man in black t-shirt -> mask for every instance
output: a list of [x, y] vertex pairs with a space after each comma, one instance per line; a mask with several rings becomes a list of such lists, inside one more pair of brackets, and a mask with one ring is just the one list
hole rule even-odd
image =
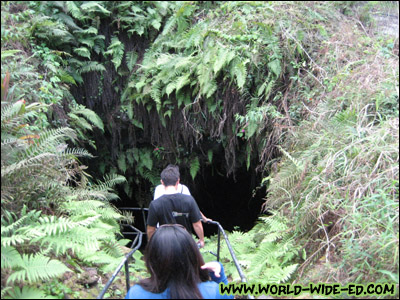
[[178, 193], [177, 188], [179, 181], [179, 175], [174, 168], [165, 168], [161, 174], [161, 181], [165, 188], [165, 194], [156, 200], [158, 201], [152, 201], [149, 208], [147, 223], [147, 229], [148, 241], [155, 231], [157, 223], [161, 225], [166, 224], [181, 224], [191, 233], [191, 223], [199, 239], [200, 247], [204, 247], [204, 234], [201, 219], [201, 214], [197, 204], [192, 196]]

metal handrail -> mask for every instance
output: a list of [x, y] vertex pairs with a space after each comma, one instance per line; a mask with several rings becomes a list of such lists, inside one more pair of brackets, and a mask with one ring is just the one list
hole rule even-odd
[[[142, 241], [142, 237], [144, 233], [139, 230], [131, 225], [124, 225], [131, 227], [137, 233], [132, 233], [137, 235], [131, 246], [136, 245], [125, 257], [104, 287], [102, 291], [96, 299], [102, 299], [107, 290], [114, 280], [116, 276], [125, 264], [126, 287], [128, 292], [130, 287], [129, 276], [129, 268], [128, 259], [132, 256], [134, 252], [140, 248]], [[222, 233], [233, 261], [234, 261], [236, 268], [243, 283], [247, 283], [247, 279], [242, 271], [228, 238], [223, 228], [219, 222], [209, 220], [204, 223], [210, 224], [217, 225], [218, 229], [217, 254], [216, 253], [217, 261], [221, 260], [220, 259], [220, 237]], [[145, 208], [121, 208], [119, 209], [132, 210], [141, 210], [143, 215], [144, 223], [146, 226], [146, 222], [144, 216], [144, 211], [149, 210]], [[247, 295], [248, 299], [254, 299], [253, 295]], [[214, 256], [215, 254], [210, 251]]]
[[[220, 233], [222, 232], [223, 235], [229, 251], [234, 262], [237, 270], [241, 278], [241, 282], [246, 283], [247, 283], [247, 279], [242, 271], [235, 254], [230, 243], [228, 238], [223, 228], [219, 222], [210, 220], [205, 223], [209, 224], [213, 224], [218, 226], [218, 231], [217, 252], [217, 261], [219, 261], [220, 257]], [[248, 300], [249, 299], [253, 299], [255, 298], [251, 295], [247, 295]]]
[[125, 257], [117, 268], [116, 270], [108, 281], [103, 289], [97, 298], [98, 299], [103, 299], [105, 293], [114, 280], [116, 276], [125, 264], [125, 272], [126, 282], [127, 292], [128, 292], [130, 287], [129, 276], [129, 266], [128, 261], [130, 257], [134, 254], [134, 252], [140, 248], [142, 242], [142, 238], [143, 234], [142, 232], [131, 225], [124, 225], [130, 227], [135, 231], [137, 235], [135, 239], [132, 244], [133, 245], [131, 246], [136, 245], [129, 253], [125, 255]]
[[135, 207], [120, 207], [119, 210], [124, 210], [141, 211], [142, 213], [144, 228], [144, 232], [141, 233], [146, 234], [147, 234], [146, 231], [147, 224], [145, 214], [146, 211], [149, 211], [149, 208]]
[[247, 280], [241, 269], [241, 268], [237, 260], [236, 256], [234, 252], [227, 236], [223, 228], [218, 221], [208, 221], [205, 223], [217, 225], [218, 227], [218, 232], [217, 261], [219, 261], [220, 257], [220, 233], [222, 232], [223, 235], [229, 251], [231, 255], [236, 267], [242, 282], [247, 284]]

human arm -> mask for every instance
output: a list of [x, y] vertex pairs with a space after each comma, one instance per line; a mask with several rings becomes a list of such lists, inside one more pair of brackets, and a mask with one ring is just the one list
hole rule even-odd
[[202, 269], [205, 269], [209, 271], [209, 274], [212, 280], [218, 283], [222, 282], [227, 285], [228, 283], [227, 277], [226, 276], [224, 272], [224, 269], [221, 263], [216, 261], [212, 261], [214, 262], [208, 262], [201, 266]]
[[203, 248], [204, 246], [204, 234], [203, 227], [200, 219], [198, 222], [192, 223], [194, 230], [198, 237], [199, 238], [200, 248]]
[[156, 230], [156, 227], [155, 227], [148, 225], [147, 226], [147, 235], [148, 241], [149, 241]]
[[211, 221], [213, 220], [206, 217], [205, 216], [200, 210], [200, 213], [202, 217], [203, 222], [208, 223], [206, 222]]
[[158, 206], [154, 204], [156, 202], [152, 202], [151, 204], [150, 202], [149, 210], [147, 218], [147, 225], [146, 229], [147, 237], [148, 241], [149, 241], [156, 230], [156, 226], [159, 220], [158, 219], [156, 212], [155, 206]]

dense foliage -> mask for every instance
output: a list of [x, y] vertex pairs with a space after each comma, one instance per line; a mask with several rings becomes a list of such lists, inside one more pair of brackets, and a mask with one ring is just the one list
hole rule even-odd
[[[87, 150], [69, 147], [74, 143], [87, 141], [94, 146], [86, 132], [96, 126], [102, 130], [103, 123], [94, 112], [73, 102], [68, 102], [69, 111], [62, 120], [59, 116], [61, 101], [72, 97], [62, 79], [62, 69], [58, 69], [60, 56], [43, 46], [39, 48], [29, 44], [28, 26], [22, 21], [27, 21], [30, 11], [13, 14], [2, 3], [2, 69], [1, 102], [1, 240], [2, 298], [41, 298], [52, 295], [51, 286], [43, 286], [43, 282], [57, 282], [62, 275], [71, 272], [84, 274], [84, 266], [98, 266], [104, 274], [114, 269], [119, 263], [124, 254], [123, 247], [128, 241], [121, 238], [119, 222], [125, 218], [108, 202], [119, 197], [112, 192], [112, 187], [125, 181], [125, 177], [114, 175], [106, 175], [103, 182], [92, 180], [79, 159], [93, 157]], [[6, 29], [16, 21], [21, 22], [11, 31]], [[42, 55], [46, 56], [49, 60], [43, 60]]]
[[[259, 223], [247, 233], [236, 231], [229, 235], [240, 262], [251, 280], [266, 282], [292, 281], [307, 284], [311, 281], [350, 283], [387, 282], [398, 284], [399, 176], [398, 126], [399, 100], [398, 37], [381, 35], [372, 14], [396, 10], [398, 15], [398, 4], [391, 2], [308, 2], [226, 1], [199, 2], [67, 1], [2, 2], [2, 95], [2, 220], [2, 297], [46, 296], [54, 293], [40, 286], [42, 282], [52, 282], [68, 271], [80, 273], [83, 267], [97, 265], [104, 273], [112, 270], [123, 256], [118, 223], [125, 218], [108, 202], [117, 197], [110, 188], [120, 183], [126, 195], [145, 207], [151, 196], [151, 188], [159, 179], [159, 172], [167, 162], [179, 164], [193, 180], [208, 165], [217, 173], [233, 176], [240, 167], [263, 174], [267, 193], [264, 207], [276, 215], [261, 218]], [[223, 249], [222, 255], [228, 274], [237, 279], [227, 251]], [[214, 238], [210, 238], [206, 249], [215, 250]], [[143, 271], [143, 264], [137, 264], [137, 270]]]
[[[144, 205], [148, 199], [142, 199], [153, 183], [158, 182], [158, 176], [166, 161], [179, 164], [194, 179], [203, 164], [209, 164], [220, 173], [234, 176], [236, 169], [242, 166], [260, 170], [280, 152], [276, 147], [282, 135], [282, 127], [289, 125], [300, 116], [289, 111], [287, 92], [302, 65], [306, 64], [305, 48], [300, 45], [307, 31], [314, 32], [318, 42], [326, 38], [320, 24], [313, 24], [314, 10], [320, 10], [318, 3], [297, 7], [290, 3], [275, 6], [270, 3], [250, 2], [203, 3], [199, 2], [109, 2], [33, 2], [31, 8], [37, 13], [30, 32], [36, 44], [42, 45], [51, 52], [62, 56], [62, 63], [58, 64], [63, 79], [72, 82], [71, 91], [77, 101], [96, 111], [106, 124], [104, 134], [96, 130], [98, 165], [99, 172], [124, 173], [128, 180], [124, 187], [126, 194]], [[290, 18], [279, 19], [281, 11], [298, 8]], [[330, 19], [328, 11], [321, 10], [325, 18]], [[300, 18], [311, 18], [310, 22], [301, 22]], [[266, 22], [262, 20], [279, 20], [279, 22]]]

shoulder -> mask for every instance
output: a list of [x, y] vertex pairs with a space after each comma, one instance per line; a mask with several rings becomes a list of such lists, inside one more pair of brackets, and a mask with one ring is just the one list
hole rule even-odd
[[188, 187], [185, 185], [181, 184], [181, 189], [183, 194], [190, 195], [191, 195], [191, 194]]
[[154, 193], [154, 200], [158, 199], [159, 197], [163, 195], [165, 191], [165, 187], [163, 185], [160, 185], [156, 186]]
[[219, 291], [219, 284], [215, 282], [211, 281], [206, 281], [208, 282], [203, 282], [198, 285], [199, 289], [204, 299], [233, 299], [233, 296], [229, 295], [221, 295]]
[[159, 294], [148, 292], [150, 291], [147, 291], [138, 284], [136, 284], [130, 288], [125, 298], [126, 299], [161, 299], [165, 298], [164, 292]]

